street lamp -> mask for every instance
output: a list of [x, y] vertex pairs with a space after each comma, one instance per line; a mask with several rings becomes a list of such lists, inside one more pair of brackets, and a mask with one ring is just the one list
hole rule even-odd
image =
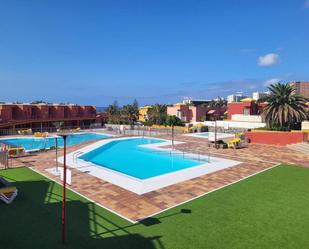
[[64, 245], [66, 238], [66, 175], [67, 171], [66, 162], [66, 141], [69, 134], [57, 134], [62, 137], [64, 141], [64, 152], [63, 173], [63, 185], [62, 204], [62, 217], [61, 221], [62, 225], [62, 242]]

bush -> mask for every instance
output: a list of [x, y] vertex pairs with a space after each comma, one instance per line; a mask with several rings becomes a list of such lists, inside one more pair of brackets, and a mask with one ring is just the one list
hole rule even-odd
[[264, 127], [256, 128], [253, 130], [258, 130], [273, 131], [291, 131], [291, 129], [287, 127], [273, 126], [269, 127]]

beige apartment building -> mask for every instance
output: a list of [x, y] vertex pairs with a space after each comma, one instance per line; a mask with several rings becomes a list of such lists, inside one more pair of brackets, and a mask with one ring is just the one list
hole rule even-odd
[[295, 93], [303, 96], [309, 99], [309, 81], [305, 82], [297, 81], [298, 82], [293, 82], [289, 83], [291, 86], [295, 87], [296, 92]]

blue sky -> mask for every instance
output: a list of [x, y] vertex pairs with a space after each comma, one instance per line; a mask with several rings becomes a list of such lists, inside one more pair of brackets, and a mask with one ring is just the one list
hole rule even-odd
[[164, 103], [172, 103], [181, 99], [185, 96], [197, 98], [209, 98], [228, 95], [236, 91], [250, 92], [264, 89], [268, 82], [296, 80], [309, 80], [309, 0], [262, 1], [233, 1], [158, 0], [76, 1], [61, 0], [45, 1], [6, 1], [2, 0], [0, 10], [0, 101], [29, 101], [41, 99], [52, 102], [69, 102], [105, 106], [115, 100], [122, 104], [130, 102], [136, 97], [141, 104]]

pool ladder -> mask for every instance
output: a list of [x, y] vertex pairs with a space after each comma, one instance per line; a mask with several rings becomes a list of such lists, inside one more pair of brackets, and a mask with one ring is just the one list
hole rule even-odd
[[79, 156], [81, 155], [84, 154], [84, 152], [78, 151], [74, 153], [73, 154], [73, 162], [75, 162], [76, 164], [78, 157]]

